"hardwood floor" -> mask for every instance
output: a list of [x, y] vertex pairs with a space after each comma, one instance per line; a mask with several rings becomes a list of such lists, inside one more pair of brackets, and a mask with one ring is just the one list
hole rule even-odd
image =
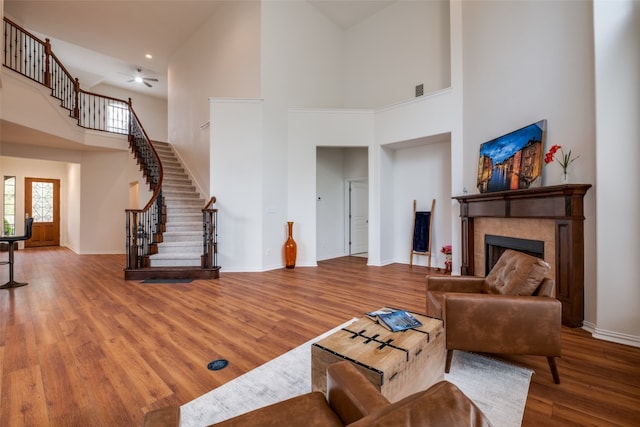
[[[124, 255], [77, 255], [65, 248], [20, 250], [16, 252], [15, 279], [29, 282], [28, 286], [0, 292], [0, 426], [139, 426], [145, 411], [171, 404], [183, 404], [365, 311], [390, 303], [423, 313], [425, 268], [396, 264], [383, 267], [366, 267], [366, 258], [346, 257], [319, 263], [319, 268], [282, 269], [263, 273], [226, 273], [223, 266], [220, 280], [197, 280], [188, 284], [146, 284], [123, 280]], [[562, 384], [554, 385], [544, 357], [517, 357], [511, 361], [535, 369], [524, 416], [524, 426], [607, 425], [640, 426], [640, 349], [593, 339], [585, 330], [563, 329], [563, 356], [558, 363]], [[219, 371], [207, 371], [207, 363], [218, 358], [229, 359], [229, 367]], [[0, 270], [1, 284], [8, 280], [7, 266]]]

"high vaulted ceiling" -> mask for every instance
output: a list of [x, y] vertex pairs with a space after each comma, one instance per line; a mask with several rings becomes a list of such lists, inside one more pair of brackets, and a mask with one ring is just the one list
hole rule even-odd
[[[79, 78], [82, 88], [88, 88], [104, 83], [162, 98], [167, 97], [167, 66], [172, 53], [188, 39], [219, 7], [222, 0], [139, 0], [117, 1], [92, 0], [72, 1], [47, 0], [43, 1], [19, 0], [4, 0], [4, 11], [6, 16], [41, 38], [51, 38], [53, 52], [60, 58], [72, 75]], [[397, 0], [265, 0], [270, 1], [307, 1], [345, 30]], [[142, 75], [160, 80], [151, 88], [131, 81], [139, 67], [142, 71]], [[145, 54], [152, 54], [152, 59], [145, 58]]]

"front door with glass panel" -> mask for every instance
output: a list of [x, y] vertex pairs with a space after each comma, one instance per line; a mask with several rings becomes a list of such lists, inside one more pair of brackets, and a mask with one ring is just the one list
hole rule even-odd
[[60, 242], [60, 211], [59, 195], [60, 181], [55, 179], [25, 178], [25, 211], [27, 215], [34, 218], [32, 233], [32, 238], [24, 243], [26, 247], [59, 246]]

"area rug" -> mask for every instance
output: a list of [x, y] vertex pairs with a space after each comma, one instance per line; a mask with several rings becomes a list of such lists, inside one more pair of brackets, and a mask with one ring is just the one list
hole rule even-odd
[[[357, 319], [352, 320], [329, 331], [235, 379], [181, 406], [181, 427], [199, 427], [206, 426], [261, 407], [311, 391], [311, 344], [349, 324]], [[472, 400], [476, 403], [495, 427], [512, 427], [521, 425], [525, 405], [532, 371], [518, 367], [480, 355], [456, 351], [453, 358], [450, 374], [445, 374], [445, 379], [455, 384]]]

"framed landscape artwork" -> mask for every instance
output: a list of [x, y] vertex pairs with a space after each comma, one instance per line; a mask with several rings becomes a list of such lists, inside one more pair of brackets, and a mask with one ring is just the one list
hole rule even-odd
[[480, 146], [477, 181], [477, 187], [481, 193], [541, 187], [546, 128], [546, 120], [542, 120], [484, 143]]

